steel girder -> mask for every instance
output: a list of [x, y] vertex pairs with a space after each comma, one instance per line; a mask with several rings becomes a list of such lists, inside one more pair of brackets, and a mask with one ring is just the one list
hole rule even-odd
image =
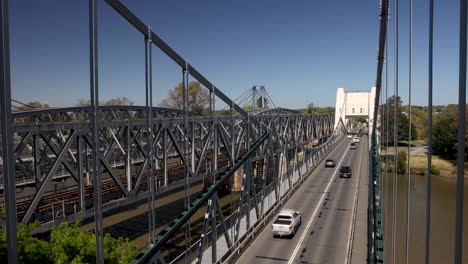
[[[31, 198], [18, 202], [18, 220], [25, 223], [35, 219], [45, 223], [52, 220], [61, 221], [50, 215], [53, 208], [47, 204], [62, 202], [66, 204], [65, 211], [58, 217], [66, 220], [69, 215], [82, 214], [82, 210], [89, 210], [93, 207], [88, 187], [93, 183], [88, 174], [92, 173], [91, 158], [92, 144], [89, 120], [75, 118], [86, 113], [85, 108], [70, 108], [66, 111], [53, 109], [37, 111], [16, 113], [14, 126], [15, 140], [16, 178], [19, 186], [35, 186], [37, 190]], [[220, 170], [245, 152], [248, 144], [255, 141], [264, 132], [273, 131], [288, 141], [283, 143], [279, 138], [273, 138], [272, 145], [273, 156], [291, 149], [295, 153], [309, 142], [330, 136], [333, 131], [333, 117], [326, 115], [278, 114], [265, 114], [249, 117], [258, 121], [257, 125], [240, 116], [216, 117], [187, 116], [185, 124], [183, 117], [160, 117], [159, 112], [155, 111], [157, 118], [153, 119], [152, 136], [154, 149], [155, 178], [157, 187], [165, 186], [184, 179], [177, 167], [168, 165], [168, 159], [179, 160], [180, 166], [187, 166], [190, 177], [195, 178], [205, 174], [212, 161], [213, 145], [215, 135], [218, 152], [218, 162]], [[144, 112], [135, 111], [143, 107], [116, 107], [104, 108], [98, 127], [100, 154], [100, 171], [106, 175], [103, 188], [108, 187], [114, 194], [104, 193], [103, 203], [110, 203], [124, 199], [134, 199], [138, 194], [147, 190], [147, 180], [146, 170], [150, 163], [147, 146], [149, 135]], [[66, 178], [68, 182], [67, 190], [58, 195], [52, 186], [59, 180]], [[40, 121], [44, 117], [52, 118], [53, 122]], [[264, 154], [259, 154], [255, 159], [261, 160]], [[127, 114], [121, 109], [128, 109]], [[25, 117], [31, 118], [27, 123]], [[166, 108], [163, 113], [169, 113]], [[36, 116], [31, 113], [41, 113]], [[63, 118], [65, 112], [67, 119]]]
[[[206, 201], [210, 201], [207, 211], [212, 229], [202, 231], [202, 237], [210, 234], [213, 260], [217, 260], [216, 242], [219, 224], [223, 227], [221, 231], [229, 245], [239, 244], [244, 218], [246, 228], [250, 229], [256, 222], [250, 215], [250, 208], [254, 207], [256, 218], [264, 217], [269, 206], [265, 206], [266, 197], [273, 193], [277, 200], [289, 193], [304, 173], [317, 164], [320, 159], [338, 140], [341, 131], [333, 131], [333, 115], [310, 116], [283, 109], [275, 109], [249, 114], [233, 102], [173, 50], [117, 0], [106, 0], [110, 5], [145, 36], [146, 42], [154, 44], [182, 67], [186, 75], [190, 75], [202, 83], [211, 93], [210, 105], [214, 106], [214, 96], [218, 97], [240, 115], [226, 117], [210, 116], [199, 117], [184, 111], [152, 107], [151, 103], [145, 107], [135, 106], [98, 107], [96, 31], [95, 15], [91, 7], [90, 42], [91, 58], [90, 62], [92, 106], [71, 108], [38, 110], [13, 113], [14, 122], [5, 126], [14, 132], [16, 178], [23, 178], [22, 184], [35, 186], [33, 194], [17, 202], [18, 219], [24, 223], [37, 219], [50, 226], [65, 220], [71, 221], [88, 216], [102, 216], [103, 212], [114, 205], [129, 204], [139, 199], [148, 198], [149, 204], [153, 203], [151, 191], [165, 189], [184, 181], [190, 190], [190, 180], [203, 178], [209, 183], [199, 198], [200, 206]], [[224, 219], [218, 198], [219, 180], [225, 181], [234, 168], [243, 167], [243, 178], [237, 212], [228, 216], [230, 220]], [[153, 249], [149, 261], [164, 262], [160, 250]], [[55, 184], [58, 179], [67, 179], [62, 190], [54, 190]], [[235, 227], [236, 238], [229, 237], [226, 229]], [[325, 143], [315, 148], [304, 147], [314, 141]], [[199, 254], [203, 255], [205, 244], [199, 243]], [[101, 226], [97, 228], [97, 236], [102, 237], [102, 219]], [[192, 205], [197, 204], [197, 199], [185, 209], [193, 212]], [[154, 232], [155, 225], [149, 225], [149, 234]], [[189, 222], [178, 220], [178, 227]], [[258, 141], [268, 134], [268, 140]], [[216, 210], [219, 217], [220, 224], [214, 214]], [[193, 249], [190, 240], [188, 250]], [[150, 206], [149, 211], [155, 210]]]

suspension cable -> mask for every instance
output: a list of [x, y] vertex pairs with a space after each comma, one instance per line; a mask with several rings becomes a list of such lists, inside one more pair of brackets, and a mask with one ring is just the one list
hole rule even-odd
[[395, 20], [394, 53], [395, 58], [394, 65], [395, 70], [394, 75], [394, 107], [393, 138], [394, 152], [394, 156], [393, 160], [394, 166], [393, 173], [394, 171], [393, 180], [393, 210], [392, 233], [392, 263], [395, 263], [396, 251], [396, 238], [397, 216], [397, 154], [397, 144], [398, 122], [397, 118], [398, 96], [398, 12], [399, 14], [398, 5], [398, 0], [395, 0]]
[[[386, 79], [385, 86], [385, 124], [384, 128], [385, 134], [385, 181], [384, 185], [386, 186], [384, 188], [386, 192], [386, 196], [384, 197], [384, 201], [385, 203], [384, 208], [387, 209], [388, 207], [388, 197], [387, 199], [388, 194], [387, 189], [388, 191], [388, 148], [389, 132], [388, 127], [389, 129], [389, 119], [388, 96], [388, 62], [389, 54], [388, 49], [389, 51], [388, 40], [389, 39], [387, 36], [386, 40], [387, 54], [385, 62], [385, 81]], [[387, 229], [387, 220], [383, 223], [385, 224], [384, 228], [385, 232], [385, 234], [388, 234]], [[389, 26], [387, 23], [387, 28], [389, 28]], [[390, 13], [389, 16], [390, 18]]]
[[429, 264], [430, 248], [430, 227], [431, 205], [431, 185], [432, 151], [432, 116], [433, 118], [432, 109], [432, 105], [433, 80], [432, 76], [433, 72], [433, 33], [434, 1], [430, 0], [429, 15], [429, 54], [428, 77], [428, 87], [429, 91], [428, 98], [428, 155], [427, 181], [426, 202], [426, 230], [425, 253], [425, 264]]
[[464, 184], [464, 168], [465, 126], [466, 128], [465, 119], [466, 89], [467, 53], [467, 0], [460, 0], [460, 22], [459, 65], [459, 81], [458, 124], [457, 147], [457, 171], [456, 204], [456, 216], [455, 239], [455, 263], [462, 263], [462, 258], [463, 214]]
[[409, 121], [408, 135], [408, 145], [407, 152], [408, 150], [407, 169], [407, 176], [408, 174], [407, 183], [407, 208], [406, 231], [406, 239], [405, 264], [409, 263], [409, 252], [410, 244], [409, 246], [410, 229], [411, 195], [411, 174], [410, 170], [411, 170], [410, 164], [411, 156], [411, 147], [412, 131], [411, 127], [412, 123], [411, 97], [412, 93], [412, 33], [413, 29], [412, 24], [413, 24], [412, 5], [412, 0], [409, 0], [409, 20], [410, 18], [409, 25], [409, 67], [408, 72], [409, 76], [408, 89]]

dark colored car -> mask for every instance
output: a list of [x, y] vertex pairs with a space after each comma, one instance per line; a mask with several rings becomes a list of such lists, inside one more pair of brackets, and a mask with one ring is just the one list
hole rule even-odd
[[350, 147], [350, 149], [356, 149], [357, 146], [355, 142], [351, 142]]
[[327, 159], [325, 163], [325, 167], [335, 167], [336, 165], [336, 163], [334, 159]]
[[352, 175], [352, 170], [351, 166], [347, 165], [343, 165], [340, 169], [339, 174], [340, 177], [345, 178], [350, 178]]

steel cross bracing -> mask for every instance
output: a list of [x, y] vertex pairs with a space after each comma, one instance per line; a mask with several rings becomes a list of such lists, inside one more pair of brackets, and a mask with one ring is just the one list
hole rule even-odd
[[[218, 173], [225, 171], [238, 158], [247, 151], [247, 147], [267, 131], [273, 131], [287, 140], [287, 144], [274, 137], [252, 157], [246, 171], [265, 166], [265, 173], [246, 173], [243, 186], [247, 192], [241, 196], [240, 204], [249, 204], [251, 195], [261, 200], [257, 193], [261, 194], [265, 192], [264, 187], [279, 181], [274, 177], [283, 171], [290, 187], [292, 171], [285, 161], [291, 159], [297, 161], [298, 152], [305, 154], [307, 150], [311, 153], [316, 150], [305, 145], [324, 143], [333, 133], [333, 115], [304, 115], [281, 109], [273, 109], [248, 117], [257, 119], [256, 125], [239, 115], [223, 117], [188, 116], [185, 123], [181, 111], [171, 111], [167, 109], [153, 108], [153, 137], [148, 136], [145, 107], [131, 106], [99, 107], [100, 120], [98, 131], [99, 136], [101, 172], [107, 173], [102, 182], [103, 211], [146, 198], [148, 178], [147, 167], [151, 160], [148, 156], [148, 138], [153, 138], [154, 154], [152, 162], [156, 165], [155, 178], [158, 189], [164, 189], [183, 181], [184, 176], [181, 168], [187, 164], [191, 179], [210, 177], [209, 168], [212, 161], [214, 138], [218, 139]], [[24, 186], [33, 185], [36, 191], [31, 197], [17, 201], [18, 221], [25, 223], [35, 220], [42, 221], [44, 230], [65, 220], [71, 221], [93, 215], [93, 201], [91, 173], [92, 146], [90, 136], [89, 107], [81, 108], [55, 109], [14, 113], [15, 153], [17, 182]], [[69, 178], [70, 185], [63, 191], [54, 191], [54, 181], [62, 178]], [[263, 202], [253, 201], [258, 216], [264, 213]], [[219, 215], [219, 205], [216, 195], [212, 202]], [[178, 159], [178, 163], [174, 165], [167, 165], [167, 159]], [[251, 210], [247, 207], [241, 207], [245, 214]], [[238, 231], [233, 240], [238, 241], [240, 237]], [[279, 192], [280, 186], [276, 186], [274, 190]], [[241, 222], [237, 221], [237, 230]]]
[[[93, 205], [91, 189], [91, 152], [92, 148], [90, 136], [89, 107], [78, 108], [56, 109], [13, 113], [14, 117], [16, 176], [18, 186], [34, 186], [36, 191], [32, 196], [17, 201], [18, 220], [24, 223], [36, 220], [50, 226], [50, 221], [73, 220], [88, 214]], [[184, 179], [180, 169], [181, 165], [188, 163], [190, 176], [194, 178], [204, 177], [211, 158], [213, 135], [217, 134], [219, 151], [218, 162], [220, 171], [246, 150], [246, 145], [268, 130], [274, 131], [289, 141], [288, 145], [281, 147], [279, 141], [274, 143], [273, 154], [281, 153], [282, 149], [302, 149], [305, 144], [328, 138], [333, 131], [333, 117], [328, 115], [304, 115], [296, 113], [285, 114], [283, 110], [271, 110], [255, 116], [258, 121], [257, 125], [240, 116], [215, 117], [191, 116], [187, 117], [187, 128], [179, 111], [171, 111], [167, 109], [153, 108], [153, 143], [155, 154], [152, 160], [156, 166], [156, 181], [159, 189]], [[109, 210], [113, 201], [120, 205], [126, 204], [125, 200], [132, 200], [142, 197], [141, 193], [146, 191], [146, 169], [149, 163], [145, 108], [133, 106], [99, 107], [100, 119], [99, 134], [101, 173], [105, 172], [108, 176], [103, 179], [103, 202]], [[74, 182], [61, 192], [55, 191], [51, 183], [63, 178], [70, 178]], [[168, 165], [166, 159], [179, 159], [181, 164]], [[61, 215], [52, 215], [52, 212], [61, 211]], [[263, 159], [262, 154], [255, 159]]]
[[[2, 158], [12, 162], [1, 162], [1, 182], [22, 188], [32, 189], [30, 194], [11, 201], [5, 200], [10, 217], [24, 224], [38, 219], [42, 224], [41, 230], [45, 230], [65, 220], [70, 221], [90, 217], [99, 219], [95, 236], [103, 237], [102, 213], [111, 209], [148, 199], [150, 213], [155, 215], [154, 195], [184, 185], [190, 189], [190, 182], [204, 182], [204, 191], [191, 203], [189, 198], [184, 212], [172, 222], [158, 236], [153, 237], [155, 227], [150, 220], [149, 230], [151, 243], [147, 249], [136, 257], [135, 261], [145, 260], [164, 262], [162, 247], [182, 225], [189, 224], [188, 217], [207, 203], [206, 216], [202, 230], [202, 238], [198, 243], [187, 245], [187, 251], [196, 252], [196, 260], [200, 263], [207, 246], [212, 248], [211, 259], [215, 261], [231, 253], [246, 241], [244, 226], [250, 231], [258, 225], [258, 219], [267, 217], [294, 189], [344, 134], [344, 124], [333, 130], [334, 121], [332, 115], [306, 115], [282, 108], [257, 111], [248, 113], [232, 101], [174, 51], [120, 2], [116, 0], [106, 0], [114, 9], [143, 34], [147, 56], [147, 106], [98, 106], [96, 24], [96, 0], [90, 0], [90, 49], [94, 55], [90, 56], [90, 71], [95, 78], [91, 80], [91, 95], [93, 104], [89, 107], [79, 107], [16, 112], [11, 115], [12, 120], [8, 121], [10, 113], [2, 111], [3, 143], [9, 142], [14, 147], [2, 154]], [[200, 116], [187, 112], [187, 106], [182, 110], [152, 107], [151, 69], [150, 55], [152, 43], [182, 67], [185, 82], [190, 75], [210, 91], [210, 109], [213, 114], [215, 96], [231, 107], [231, 116]], [[242, 174], [241, 190], [236, 212], [225, 218], [220, 207], [218, 191], [225, 187], [228, 180], [232, 182], [233, 174], [239, 170]], [[230, 251], [217, 256], [218, 229], [220, 234], [225, 236]], [[2, 50], [2, 66], [9, 67], [7, 48]], [[103, 261], [102, 245], [97, 251], [97, 261]], [[10, 93], [9, 84], [2, 87], [2, 92]], [[7, 223], [8, 231], [14, 230], [15, 224]], [[266, 202], [271, 195], [275, 201], [274, 205]], [[56, 187], [59, 180], [65, 180], [62, 187]], [[3, 75], [4, 81], [10, 77], [6, 70]], [[9, 250], [9, 256], [15, 255], [14, 250]], [[230, 238], [227, 229], [234, 231]], [[255, 210], [255, 216], [251, 216], [251, 209]], [[8, 17], [2, 12], [2, 20]], [[12, 238], [7, 243], [16, 243]], [[6, 102], [2, 107], [10, 108]], [[205, 240], [209, 233], [210, 241]]]

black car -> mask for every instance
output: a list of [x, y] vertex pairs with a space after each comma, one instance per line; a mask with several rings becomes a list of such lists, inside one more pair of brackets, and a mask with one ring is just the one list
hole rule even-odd
[[344, 165], [340, 168], [339, 175], [342, 178], [350, 178], [352, 175], [352, 170], [351, 166], [347, 165]]
[[327, 159], [325, 163], [325, 167], [335, 167], [336, 165], [336, 163], [334, 159]]

